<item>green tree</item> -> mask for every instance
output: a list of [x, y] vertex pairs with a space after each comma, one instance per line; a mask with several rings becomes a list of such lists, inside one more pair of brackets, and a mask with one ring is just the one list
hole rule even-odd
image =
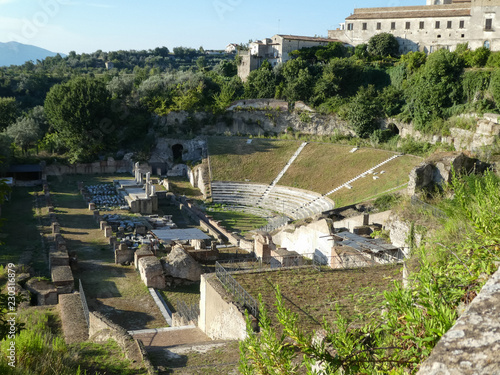
[[399, 55], [399, 44], [396, 38], [392, 34], [388, 33], [381, 33], [373, 36], [369, 39], [368, 44], [368, 52], [373, 55], [378, 56], [386, 57], [387, 56], [395, 57]]
[[347, 110], [346, 117], [352, 127], [358, 136], [364, 138], [370, 135], [375, 130], [378, 128], [376, 121], [380, 114], [380, 109], [377, 97], [377, 92], [373, 86], [366, 87], [361, 87], [356, 95], [347, 106]]
[[110, 93], [103, 82], [94, 78], [84, 77], [76, 77], [65, 83], [54, 86], [47, 95], [44, 108], [49, 123], [68, 149], [71, 156], [71, 161], [84, 160], [91, 160], [101, 151], [113, 144], [113, 132], [118, 131], [113, 124]]
[[268, 63], [266, 59], [259, 69], [252, 71], [248, 77], [244, 85], [245, 98], [274, 98], [276, 90], [276, 83], [277, 85], [276, 77], [269, 62]]
[[42, 132], [38, 123], [35, 119], [28, 117], [24, 117], [19, 119], [13, 124], [9, 126], [6, 130], [6, 134], [11, 137], [14, 143], [21, 148], [24, 154], [27, 154], [29, 147], [33, 145], [38, 141], [39, 141], [42, 135]]
[[463, 60], [456, 54], [443, 49], [430, 54], [425, 64], [417, 73], [412, 75], [408, 81], [405, 89], [406, 109], [418, 130], [424, 130], [436, 118], [441, 118], [445, 116], [446, 109], [461, 102], [463, 92], [461, 84], [461, 77], [464, 65]]
[[497, 108], [500, 108], [500, 69], [496, 69], [491, 73], [490, 87], [489, 89], [491, 93], [496, 104]]
[[0, 131], [3, 130], [16, 121], [18, 115], [19, 109], [18, 103], [17, 103], [15, 98], [11, 97], [0, 98]]

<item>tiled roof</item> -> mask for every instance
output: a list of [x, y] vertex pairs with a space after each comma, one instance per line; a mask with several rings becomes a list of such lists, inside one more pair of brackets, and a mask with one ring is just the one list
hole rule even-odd
[[303, 36], [287, 35], [283, 35], [279, 34], [277, 35], [283, 38], [283, 39], [294, 40], [306, 41], [323, 42], [335, 42], [338, 40], [334, 39], [327, 38], [313, 37]]
[[345, 19], [347, 20], [391, 19], [400, 19], [423, 18], [455, 17], [466, 17], [471, 15], [470, 9], [441, 9], [443, 10], [426, 9], [423, 6], [422, 9], [417, 10], [387, 11], [383, 11], [382, 8], [374, 8], [372, 12], [355, 13]]

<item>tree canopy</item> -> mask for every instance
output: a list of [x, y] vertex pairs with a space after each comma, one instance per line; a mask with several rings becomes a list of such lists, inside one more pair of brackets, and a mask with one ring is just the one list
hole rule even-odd
[[111, 99], [110, 94], [103, 82], [94, 78], [86, 77], [76, 77], [66, 83], [53, 86], [47, 95], [44, 108], [47, 118], [57, 135], [68, 149], [72, 156], [72, 160], [91, 160], [101, 150], [113, 143], [113, 137], [112, 132], [117, 128], [113, 121], [113, 115], [111, 109]]
[[392, 34], [388, 33], [381, 33], [373, 36], [369, 39], [367, 48], [368, 52], [374, 55], [381, 56], [388, 56], [395, 57], [399, 55], [399, 44], [396, 38]]

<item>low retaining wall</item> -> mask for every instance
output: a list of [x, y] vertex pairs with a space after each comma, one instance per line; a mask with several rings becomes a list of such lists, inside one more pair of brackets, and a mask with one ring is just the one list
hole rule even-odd
[[142, 363], [150, 375], [156, 373], [146, 354], [144, 346], [140, 340], [136, 340], [122, 327], [111, 322], [99, 312], [90, 312], [89, 317], [89, 336], [91, 341], [98, 342], [102, 342], [111, 339], [115, 340], [123, 350], [127, 359], [131, 360], [133, 362]]
[[79, 163], [71, 165], [65, 165], [56, 163], [46, 166], [45, 170], [46, 176], [57, 176], [69, 174], [81, 174], [85, 175], [92, 174], [102, 174], [125, 173], [130, 173], [133, 168], [133, 163], [128, 160], [124, 160], [116, 161], [112, 158], [108, 158], [108, 160], [91, 163]]

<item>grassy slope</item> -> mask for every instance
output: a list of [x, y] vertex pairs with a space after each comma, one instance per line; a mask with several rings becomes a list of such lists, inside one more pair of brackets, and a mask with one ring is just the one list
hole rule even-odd
[[248, 181], [269, 184], [278, 174], [283, 169], [287, 162], [299, 147], [301, 143], [300, 141], [278, 141], [266, 139], [253, 139], [251, 144], [247, 144], [247, 138], [227, 137], [211, 137], [209, 140], [209, 147], [212, 175], [213, 180], [230, 181]]

